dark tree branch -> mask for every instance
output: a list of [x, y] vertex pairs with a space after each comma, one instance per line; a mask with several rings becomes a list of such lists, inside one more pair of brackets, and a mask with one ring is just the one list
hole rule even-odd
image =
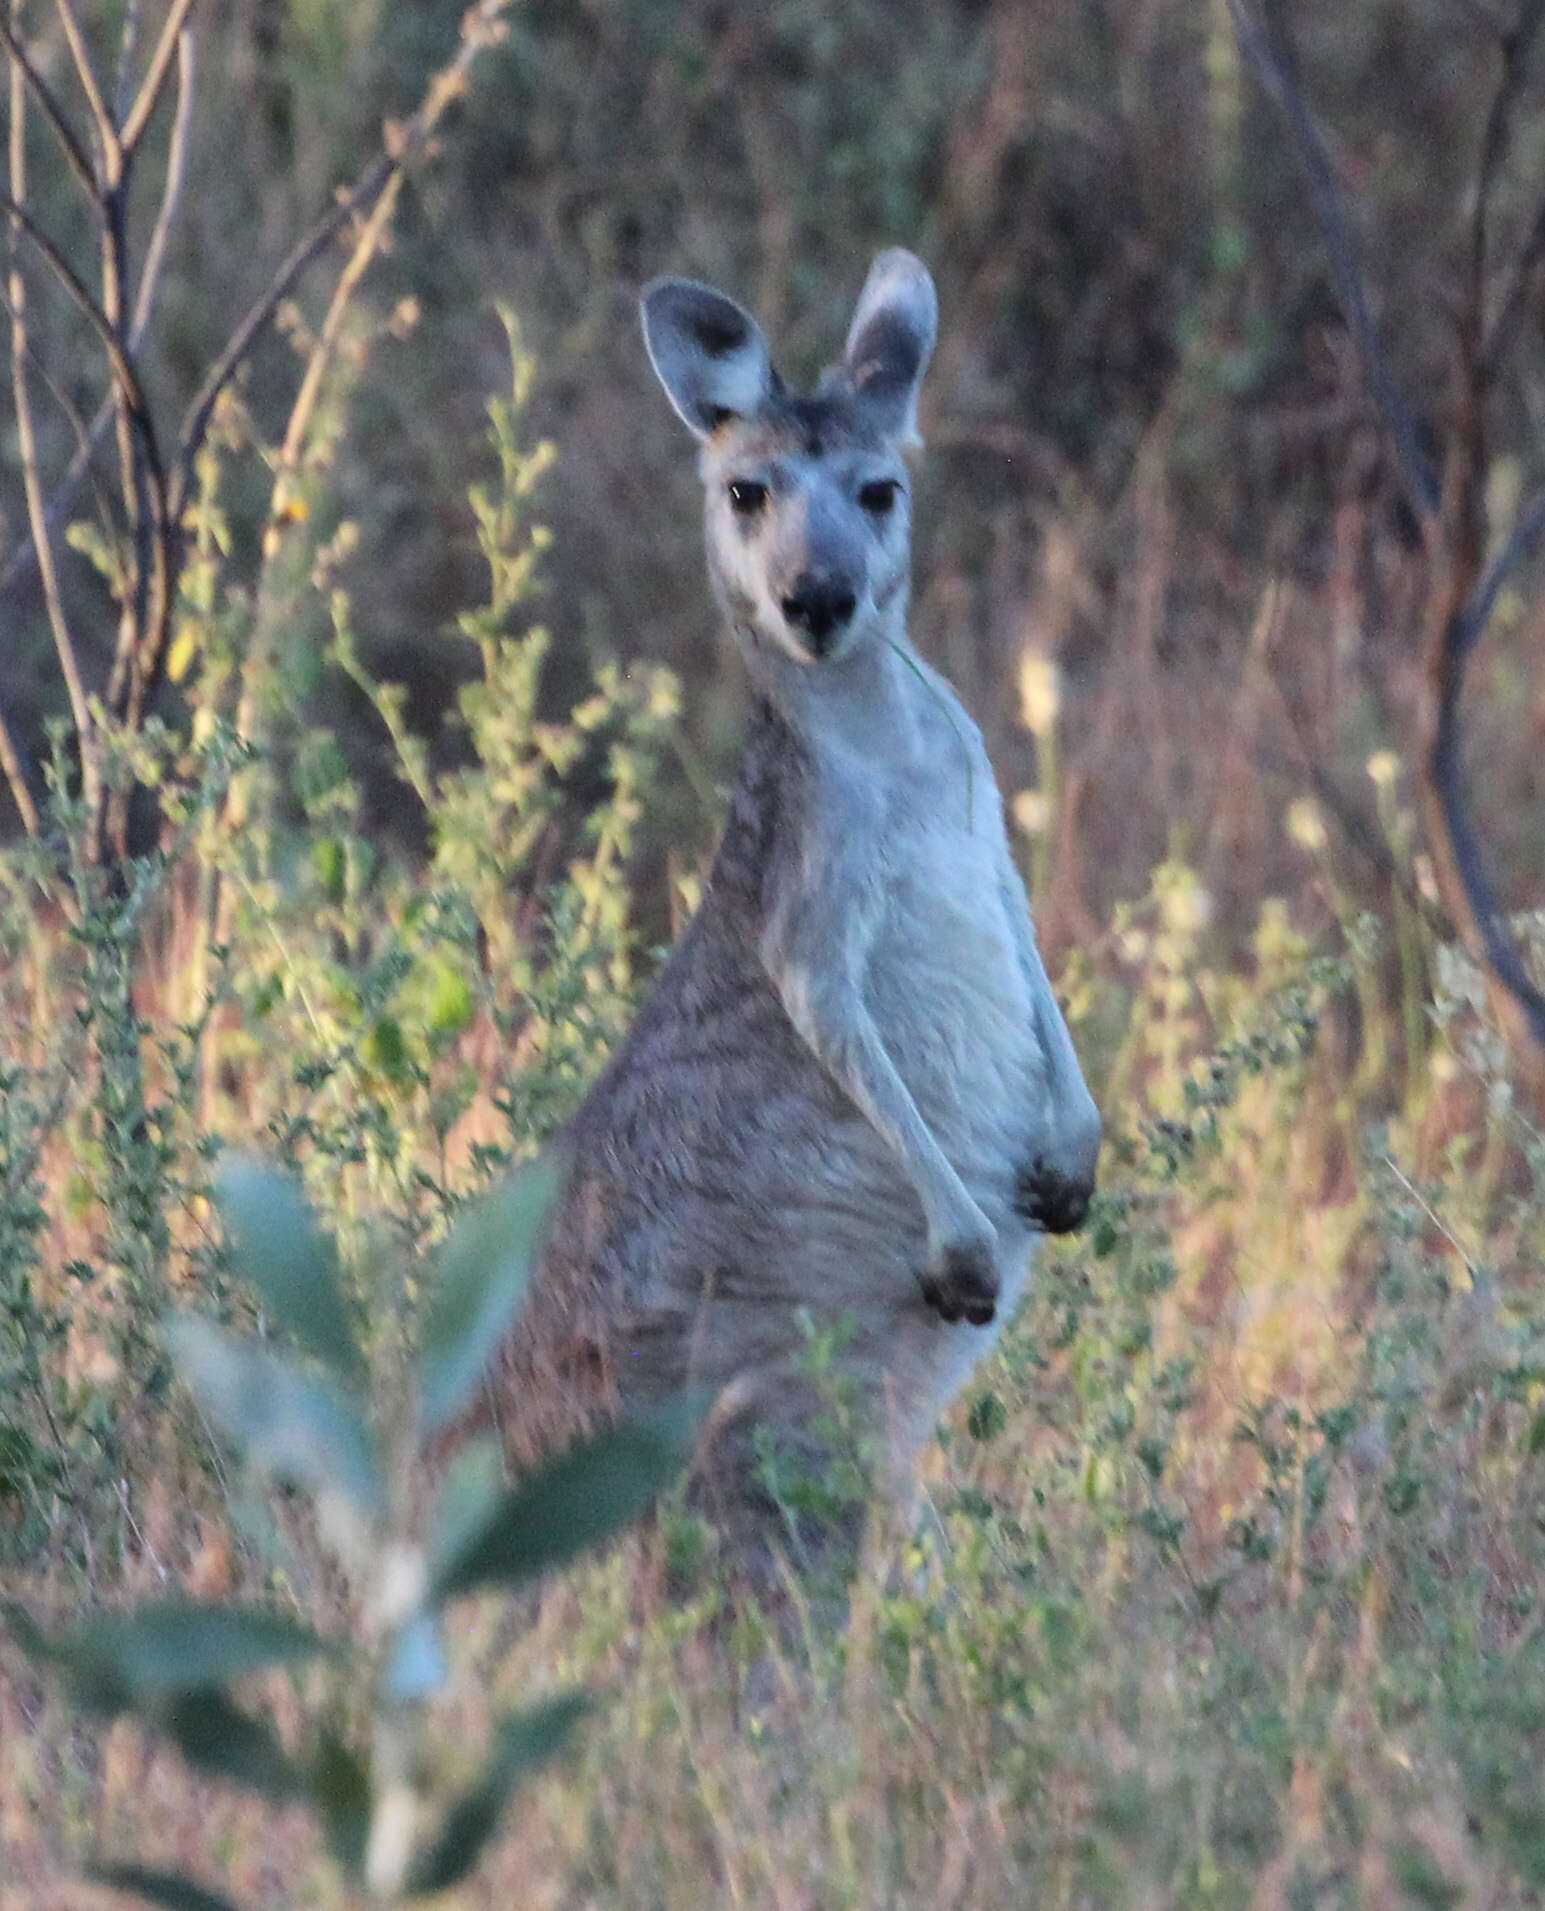
[[[151, 317], [185, 175], [187, 146], [194, 93], [195, 57], [192, 33], [185, 30], [179, 41], [178, 95], [161, 198], [141, 273], [129, 335], [130, 352], [138, 349]], [[111, 394], [101, 404], [46, 509], [45, 520], [51, 536], [67, 516], [115, 411]], [[29, 533], [21, 539], [0, 573], [0, 598], [17, 586], [34, 570], [37, 550]]]
[[[1484, 569], [1480, 569], [1485, 472], [1484, 409], [1496, 363], [1482, 334], [1488, 200], [1506, 153], [1526, 57], [1545, 17], [1545, 0], [1525, 0], [1512, 26], [1499, 32], [1504, 63], [1482, 140], [1472, 218], [1460, 412], [1449, 462], [1452, 496], [1445, 498], [1417, 443], [1412, 420], [1372, 326], [1362, 278], [1322, 140], [1306, 105], [1297, 63], [1278, 0], [1262, 0], [1265, 29], [1252, 20], [1245, 0], [1227, 0], [1241, 50], [1282, 113], [1299, 151], [1348, 318], [1410, 499], [1424, 521], [1437, 569], [1426, 659], [1428, 699], [1423, 716], [1423, 759], [1417, 784], [1424, 831], [1443, 900], [1473, 952], [1487, 967], [1508, 1023], [1545, 1058], [1545, 997], [1527, 974], [1509, 935], [1464, 799], [1459, 716], [1465, 670], [1505, 581], [1531, 556], [1545, 535], [1545, 491], [1536, 495], [1519, 515], [1509, 538]], [[1516, 270], [1497, 325], [1512, 326], [1514, 294], [1533, 268]]]
[[1437, 517], [1441, 501], [1437, 477], [1421, 447], [1411, 414], [1390, 370], [1368, 304], [1362, 272], [1324, 140], [1307, 107], [1295, 52], [1280, 10], [1280, 0], [1262, 0], [1263, 23], [1256, 22], [1244, 0], [1226, 0], [1240, 50], [1286, 122], [1305, 173], [1348, 322], [1355, 338], [1368, 381], [1395, 453], [1407, 498], [1420, 519], [1429, 524]]
[[1431, 782], [1443, 814], [1457, 867], [1492, 969], [1520, 1007], [1535, 1041], [1545, 1050], [1545, 996], [1524, 969], [1499, 906], [1483, 853], [1466, 808], [1461, 753], [1460, 709], [1466, 664], [1487, 624], [1504, 583], [1535, 553], [1545, 535], [1545, 491], [1540, 491], [1522, 509], [1507, 540], [1492, 559], [1465, 605], [1443, 630], [1436, 722], [1429, 765]]
[[77, 137], [65, 113], [46, 82], [31, 61], [18, 35], [0, 14], [0, 39], [10, 59], [20, 71], [68, 159], [72, 169], [88, 193], [95, 199], [99, 186], [91, 158]]
[[1492, 381], [1515, 338], [1523, 317], [1530, 284], [1545, 257], [1545, 203], [1541, 203], [1536, 213], [1524, 242], [1507, 274], [1506, 286], [1491, 324], [1483, 339], [1480, 355], [1480, 370], [1488, 382]]

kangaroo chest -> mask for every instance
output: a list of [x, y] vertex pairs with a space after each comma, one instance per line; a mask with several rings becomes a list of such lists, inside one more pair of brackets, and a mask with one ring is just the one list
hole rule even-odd
[[1002, 1151], [1016, 1154], [1045, 1094], [1046, 1071], [1030, 982], [1020, 951], [1031, 935], [1024, 893], [1009, 858], [1002, 807], [989, 759], [973, 724], [958, 705], [924, 709], [912, 750], [887, 764], [857, 759], [843, 768], [862, 781], [864, 794], [845, 805], [851, 824], [843, 849], [844, 875], [855, 908], [865, 1002], [900, 1075], [961, 1173], [972, 1182], [975, 1168], [996, 1181]]

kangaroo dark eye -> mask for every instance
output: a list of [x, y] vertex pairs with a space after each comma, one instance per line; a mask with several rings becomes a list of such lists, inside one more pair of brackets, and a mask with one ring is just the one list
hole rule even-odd
[[728, 484], [728, 494], [732, 508], [738, 516], [751, 517], [759, 513], [766, 501], [768, 493], [766, 485], [758, 481], [736, 480]]
[[899, 487], [896, 481], [888, 479], [868, 481], [859, 488], [858, 502], [865, 511], [876, 516], [885, 516], [892, 509]]

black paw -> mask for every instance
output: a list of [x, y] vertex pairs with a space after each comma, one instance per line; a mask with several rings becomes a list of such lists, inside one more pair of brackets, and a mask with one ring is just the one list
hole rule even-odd
[[1020, 1171], [1016, 1184], [1014, 1206], [1021, 1218], [1048, 1233], [1060, 1234], [1075, 1231], [1086, 1218], [1094, 1189], [1092, 1182], [1068, 1177], [1048, 1167], [1038, 1156], [1033, 1163]]
[[973, 1242], [947, 1246], [920, 1282], [924, 1301], [947, 1323], [967, 1322], [977, 1326], [989, 1324], [994, 1316], [1000, 1286], [990, 1244]]

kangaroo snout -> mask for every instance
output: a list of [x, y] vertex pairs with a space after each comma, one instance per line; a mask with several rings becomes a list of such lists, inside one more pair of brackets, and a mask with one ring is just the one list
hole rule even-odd
[[832, 648], [834, 639], [851, 619], [856, 608], [856, 594], [845, 580], [821, 577], [807, 572], [800, 575], [789, 592], [780, 599], [780, 607], [788, 624], [803, 634], [813, 659], [821, 659]]

